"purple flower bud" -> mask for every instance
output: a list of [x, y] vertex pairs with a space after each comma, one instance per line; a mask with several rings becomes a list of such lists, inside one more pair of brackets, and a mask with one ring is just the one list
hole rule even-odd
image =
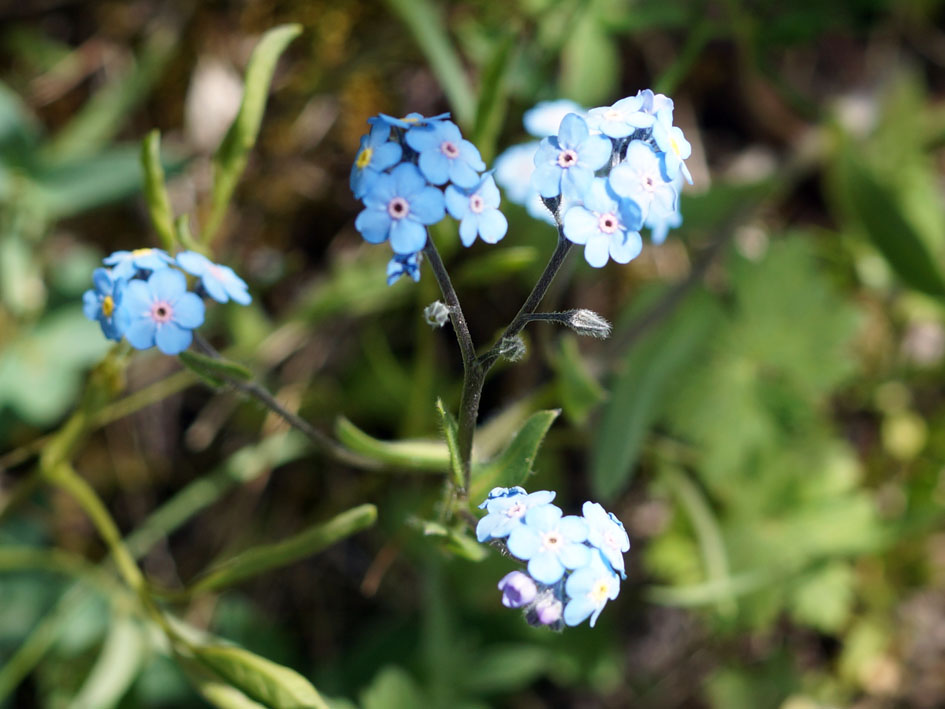
[[520, 608], [532, 602], [537, 594], [537, 588], [535, 582], [526, 574], [519, 571], [513, 571], [502, 578], [498, 584], [498, 588], [503, 592], [502, 604], [509, 608]]
[[535, 617], [540, 624], [546, 625], [550, 625], [554, 624], [560, 620], [563, 612], [563, 605], [561, 601], [552, 596], [546, 596], [538, 601], [534, 607]]

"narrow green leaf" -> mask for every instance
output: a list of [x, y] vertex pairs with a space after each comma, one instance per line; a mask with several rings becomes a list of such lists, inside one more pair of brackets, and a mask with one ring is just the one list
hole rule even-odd
[[488, 165], [494, 157], [496, 141], [506, 114], [507, 102], [507, 94], [506, 77], [511, 64], [509, 57], [517, 39], [517, 34], [509, 33], [497, 40], [492, 54], [482, 73], [472, 141], [480, 150], [483, 159]]
[[177, 217], [174, 222], [174, 230], [177, 241], [182, 247], [188, 250], [204, 253], [205, 249], [196, 240], [193, 235], [190, 226], [190, 215], [185, 214]]
[[410, 31], [421, 50], [425, 54], [431, 69], [450, 102], [454, 117], [461, 127], [468, 129], [473, 123], [475, 112], [475, 96], [448, 32], [437, 7], [428, 0], [387, 0], [387, 4], [393, 13], [397, 15]]
[[175, 241], [175, 231], [173, 221], [173, 214], [165, 183], [165, 176], [160, 157], [160, 132], [155, 128], [145, 138], [142, 142], [141, 151], [141, 161], [144, 174], [144, 191], [152, 223], [158, 235], [164, 249], [173, 254]]
[[429, 706], [428, 701], [412, 677], [399, 667], [387, 666], [380, 670], [372, 679], [370, 684], [360, 694], [360, 702], [363, 709], [415, 709], [419, 707]]
[[205, 244], [210, 243], [218, 230], [235, 188], [245, 168], [249, 152], [256, 143], [266, 102], [277, 61], [287, 47], [303, 30], [300, 24], [286, 24], [271, 29], [264, 34], [250, 56], [246, 71], [243, 98], [238, 112], [214, 157], [214, 181], [211, 199], [211, 213], [203, 229], [201, 241]]
[[192, 647], [195, 657], [234, 687], [251, 699], [273, 709], [299, 709], [303, 708], [330, 709], [328, 705], [318, 692], [305, 677], [291, 669], [268, 660], [239, 647], [216, 645], [198, 645]]
[[561, 63], [561, 78], [560, 82], [563, 95], [574, 100], [583, 105], [594, 105], [607, 102], [614, 92], [617, 81], [617, 68], [620, 64], [616, 46], [596, 12], [587, 11], [580, 14], [563, 48]]
[[508, 487], [523, 484], [532, 472], [532, 467], [539, 448], [550, 427], [561, 411], [556, 409], [536, 412], [528, 418], [501, 454], [494, 460], [474, 467], [469, 500], [478, 503], [492, 488], [497, 486]]
[[229, 685], [218, 681], [192, 679], [199, 693], [211, 704], [219, 709], [266, 709], [265, 705], [259, 703], [247, 697], [244, 693]]
[[449, 455], [450, 470], [454, 485], [460, 490], [464, 485], [464, 478], [459, 451], [458, 436], [458, 426], [456, 420], [445, 408], [439, 397], [436, 402], [436, 410], [440, 420]]
[[114, 617], [100, 653], [90, 673], [69, 706], [72, 709], [82, 709], [88, 707], [103, 709], [116, 706], [121, 700], [135, 679], [145, 656], [145, 640], [138, 625], [127, 616], [119, 615]]
[[[684, 607], [696, 607], [714, 604], [755, 592], [777, 581], [782, 576], [770, 570], [755, 570], [730, 576], [725, 579], [687, 586], [649, 586], [645, 595], [650, 601], [662, 605]], [[789, 575], [788, 571], [783, 575]]]
[[348, 448], [369, 458], [410, 471], [443, 473], [448, 470], [450, 465], [450, 454], [446, 445], [441, 441], [421, 440], [383, 441], [372, 437], [358, 428], [347, 418], [339, 415], [335, 424], [335, 434], [340, 443]]
[[468, 286], [490, 284], [520, 272], [532, 266], [538, 258], [538, 250], [532, 246], [521, 246], [490, 250], [482, 255], [465, 261], [456, 274], [453, 280], [457, 285]]
[[907, 285], [921, 292], [938, 297], [945, 296], [945, 278], [939, 265], [928, 249], [912, 224], [904, 216], [901, 206], [890, 191], [877, 180], [855, 154], [853, 146], [844, 146], [835, 162], [835, 184], [841, 204], [850, 212], [849, 216], [855, 221], [881, 253], [893, 269]]
[[254, 547], [212, 568], [188, 590], [192, 594], [227, 587], [245, 579], [275, 568], [281, 567], [317, 553], [331, 545], [374, 524], [377, 517], [377, 508], [370, 504], [364, 504], [340, 514], [327, 522], [318, 524], [298, 534], [276, 543]]
[[434, 521], [417, 518], [409, 518], [407, 523], [417, 529], [425, 536], [437, 537], [441, 539], [445, 548], [452, 553], [471, 561], [478, 562], [484, 560], [488, 555], [486, 548], [467, 534], [465, 524], [461, 524], [455, 527], [449, 527]]
[[592, 487], [596, 496], [604, 500], [610, 500], [629, 482], [646, 433], [663, 408], [666, 394], [679, 374], [701, 349], [716, 321], [717, 314], [713, 302], [704, 297], [690, 296], [673, 317], [641, 340], [628, 352], [623, 371], [614, 382], [612, 394], [604, 410], [592, 450], [591, 467]]
[[184, 350], [178, 356], [182, 364], [190, 369], [200, 376], [213, 382], [219, 382], [218, 386], [222, 385], [228, 379], [235, 379], [247, 382], [253, 378], [252, 372], [242, 365], [227, 359], [213, 357], [188, 350]]
[[584, 424], [593, 409], [606, 398], [606, 393], [597, 380], [589, 373], [580, 353], [577, 337], [571, 334], [566, 334], [560, 338], [559, 345], [551, 362], [557, 373], [556, 382], [563, 409], [568, 418], [581, 427]]

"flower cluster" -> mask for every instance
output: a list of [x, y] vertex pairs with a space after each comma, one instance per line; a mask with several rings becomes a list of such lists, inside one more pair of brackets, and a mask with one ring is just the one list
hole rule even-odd
[[387, 270], [388, 285], [405, 275], [419, 281], [420, 253], [428, 241], [427, 227], [444, 219], [446, 212], [458, 221], [461, 242], [468, 247], [478, 238], [493, 245], [503, 238], [508, 228], [507, 220], [498, 208], [500, 200], [499, 192], [491, 173], [482, 174], [486, 167], [477, 148], [462, 137], [459, 128], [444, 114], [429, 118], [413, 113], [401, 119], [381, 114], [368, 120], [372, 128], [362, 139], [350, 176], [350, 187], [355, 197], [362, 200], [365, 207], [356, 219], [355, 226], [367, 242], [375, 243], [389, 242], [394, 253]]
[[670, 229], [682, 223], [677, 201], [683, 178], [691, 184], [691, 174], [683, 161], [691, 155], [691, 147], [680, 129], [673, 125], [673, 102], [669, 98], [646, 89], [611, 106], [585, 110], [570, 101], [557, 101], [540, 104], [524, 115], [525, 129], [542, 141], [516, 146], [503, 153], [496, 161], [496, 178], [511, 201], [525, 205], [531, 215], [561, 226], [565, 238], [584, 247], [585, 258], [592, 267], [602, 267], [609, 259], [626, 264], [642, 251], [641, 228], [649, 228], [651, 241], [661, 244]]
[[[176, 355], [190, 346], [194, 330], [204, 322], [205, 308], [203, 296], [222, 303], [232, 300], [244, 306], [252, 302], [246, 284], [230, 267], [213, 263], [203, 255], [187, 250], [174, 257], [157, 248], [144, 248], [131, 251], [116, 251], [104, 259], [105, 268], [97, 268], [93, 273], [93, 288], [83, 294], [83, 307], [86, 317], [100, 323], [104, 336], [117, 342], [124, 337], [135, 349], [147, 349], [156, 345], [164, 354]], [[185, 271], [199, 280], [194, 291], [189, 291]]]
[[556, 493], [549, 491], [529, 493], [519, 486], [510, 488], [494, 488], [480, 507], [488, 512], [477, 524], [477, 537], [480, 542], [491, 541], [527, 564], [527, 572], [515, 571], [508, 573], [498, 584], [505, 607], [524, 609], [527, 623], [561, 629], [564, 625], [575, 626], [590, 618], [590, 627], [594, 626], [607, 601], [617, 598], [621, 578], [626, 578], [623, 554], [630, 548], [629, 538], [621, 522], [597, 503], [584, 502], [581, 516], [563, 516], [562, 510], [551, 503]]

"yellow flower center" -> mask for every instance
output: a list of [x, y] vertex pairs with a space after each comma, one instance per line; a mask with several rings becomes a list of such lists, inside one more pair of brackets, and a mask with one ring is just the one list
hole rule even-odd
[[593, 602], [597, 605], [602, 604], [609, 596], [609, 591], [610, 585], [607, 580], [601, 579], [593, 587], [589, 594]]
[[670, 146], [673, 153], [677, 156], [679, 156], [681, 151], [678, 143], [675, 138], [671, 138], [670, 142]]
[[115, 307], [113, 297], [107, 294], [103, 299], [101, 304], [101, 308], [103, 313], [106, 317], [111, 317]]
[[132, 256], [136, 258], [150, 254], [153, 250], [150, 248], [140, 248], [132, 251]]
[[366, 147], [361, 151], [357, 157], [356, 161], [356, 165], [358, 169], [363, 169], [368, 166], [371, 160], [373, 151], [372, 147]]

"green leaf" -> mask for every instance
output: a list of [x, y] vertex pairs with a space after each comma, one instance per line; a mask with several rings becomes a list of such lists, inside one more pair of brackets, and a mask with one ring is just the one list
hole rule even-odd
[[526, 688], [552, 668], [555, 658], [551, 650], [546, 646], [523, 644], [491, 645], [479, 653], [475, 663], [463, 674], [462, 681], [469, 690], [478, 694], [485, 693], [511, 692]]
[[539, 448], [550, 427], [561, 411], [556, 409], [536, 412], [528, 418], [501, 454], [494, 460], [474, 467], [469, 498], [472, 502], [484, 499], [488, 492], [495, 486], [509, 487], [523, 484], [532, 472], [532, 468]]
[[921, 236], [903, 213], [901, 205], [891, 192], [881, 184], [866, 166], [855, 154], [853, 146], [843, 146], [835, 162], [834, 181], [841, 207], [868, 237], [899, 276], [908, 286], [932, 296], [945, 296], [945, 282], [940, 265], [927, 248]]
[[521, 246], [490, 250], [482, 255], [465, 261], [457, 272], [454, 281], [457, 285], [470, 286], [494, 283], [533, 266], [538, 257], [538, 250], [531, 246]]
[[441, 473], [448, 471], [450, 464], [450, 454], [448, 448], [442, 441], [424, 440], [384, 441], [372, 437], [358, 428], [347, 418], [339, 415], [335, 424], [335, 434], [340, 443], [350, 449], [367, 457], [408, 471]]
[[613, 390], [598, 427], [591, 459], [591, 480], [595, 496], [605, 500], [612, 499], [630, 480], [646, 433], [664, 407], [667, 393], [674, 384], [677, 376], [700, 352], [717, 320], [716, 306], [712, 300], [698, 293], [689, 297], [669, 320], [643, 338], [629, 351], [623, 368], [613, 385]]
[[329, 521], [315, 525], [298, 534], [276, 543], [256, 546], [210, 569], [187, 590], [192, 594], [223, 588], [270, 570], [281, 567], [317, 553], [337, 542], [374, 524], [377, 518], [377, 508], [371, 504], [364, 504], [341, 513]]
[[176, 239], [173, 214], [165, 182], [165, 176], [160, 157], [160, 132], [155, 128], [145, 138], [142, 142], [140, 158], [144, 174], [144, 191], [152, 223], [161, 241], [163, 248], [169, 252], [173, 253]]
[[441, 523], [413, 517], [408, 519], [408, 524], [418, 529], [423, 535], [441, 538], [447, 550], [470, 561], [479, 562], [485, 559], [489, 555], [486, 547], [479, 543], [467, 534], [465, 523], [461, 523], [453, 527], [448, 527]]
[[114, 617], [101, 651], [90, 673], [69, 706], [72, 709], [81, 709], [88, 707], [106, 709], [117, 705], [134, 681], [145, 656], [146, 642], [139, 625], [126, 616], [120, 615]]
[[228, 379], [233, 380], [248, 381], [252, 379], [252, 372], [242, 365], [227, 359], [209, 356], [188, 350], [183, 350], [178, 356], [181, 363], [215, 386], [222, 386]]
[[360, 692], [360, 700], [362, 709], [415, 709], [429, 705], [415, 681], [400, 667], [388, 666], [379, 671], [372, 680], [370, 685]]
[[552, 364], [557, 373], [556, 384], [564, 412], [577, 426], [582, 426], [587, 420], [592, 410], [606, 397], [606, 393], [597, 380], [589, 373], [580, 353], [577, 337], [567, 332], [560, 338], [557, 350], [552, 359]]
[[436, 402], [436, 411], [440, 420], [443, 434], [449, 453], [449, 469], [451, 473], [454, 485], [460, 490], [465, 484], [459, 451], [458, 436], [458, 426], [456, 420], [445, 408], [439, 397]]
[[507, 105], [507, 93], [506, 78], [511, 64], [509, 56], [517, 40], [517, 34], [508, 33], [496, 41], [493, 52], [482, 73], [472, 142], [478, 147], [485, 162], [490, 163], [494, 157], [496, 141], [505, 117]]
[[791, 594], [791, 615], [798, 622], [825, 633], [834, 633], [840, 631], [846, 624], [850, 616], [856, 598], [854, 589], [855, 575], [848, 562], [836, 561], [803, 576]]
[[290, 668], [277, 664], [239, 647], [216, 645], [197, 645], [191, 647], [195, 657], [234, 687], [251, 699], [273, 709], [299, 709], [304, 708], [329, 709], [328, 705], [307, 679]]
[[256, 143], [266, 102], [277, 61], [287, 47], [303, 30], [300, 24], [286, 24], [268, 30], [262, 37], [250, 56], [246, 71], [243, 98], [238, 112], [214, 156], [214, 180], [211, 199], [211, 213], [204, 227], [201, 240], [205, 244], [210, 243], [219, 227], [236, 186], [245, 168], [249, 152]]
[[615, 44], [595, 11], [581, 12], [571, 30], [562, 51], [561, 68], [561, 94], [583, 105], [588, 106], [611, 102], [617, 82], [617, 72], [620, 62]]

